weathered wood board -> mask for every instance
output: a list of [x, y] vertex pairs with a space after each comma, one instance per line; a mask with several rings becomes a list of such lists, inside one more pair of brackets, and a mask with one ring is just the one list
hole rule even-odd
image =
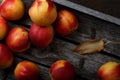
[[4, 79], [6, 76], [4, 70], [0, 70], [0, 80], [4, 80]]
[[[120, 40], [120, 25], [115, 24], [98, 18], [92, 16], [79, 11], [73, 8], [74, 9], [67, 7], [69, 6], [62, 5], [58, 3], [60, 1], [55, 0], [55, 4], [56, 4], [58, 10], [63, 9], [67, 9], [73, 11], [77, 17], [79, 21], [79, 28], [73, 33], [67, 37], [61, 37], [56, 34], [54, 39], [53, 41], [47, 48], [43, 49], [39, 49], [32, 45], [30, 49], [20, 54], [18, 53], [14, 53], [15, 59], [12, 69], [2, 70], [1, 69], [0, 75], [0, 79], [3, 80], [15, 80], [15, 78], [13, 72], [14, 69], [16, 64], [20, 61], [25, 60], [29, 60], [37, 64], [41, 69], [41, 74], [40, 79], [43, 80], [50, 80], [49, 74], [48, 74], [51, 64], [57, 60], [62, 59], [63, 59], [67, 60], [73, 64], [76, 70], [76, 80], [98, 80], [97, 73], [98, 68], [104, 63], [110, 61], [114, 61], [120, 63], [120, 53], [119, 51], [120, 45], [112, 44], [107, 45], [103, 51], [98, 53], [86, 55], [81, 55], [76, 53], [71, 50], [76, 47], [81, 41], [93, 38], [101, 38], [106, 41], [110, 41], [119, 42]], [[11, 28], [17, 26], [15, 25], [20, 25], [26, 27], [29, 31], [29, 28], [32, 22], [31, 21], [28, 15], [28, 10], [31, 4], [34, 0], [23, 0], [25, 4], [26, 8], [26, 13], [24, 17], [20, 20], [14, 22], [10, 21], [8, 21]]]

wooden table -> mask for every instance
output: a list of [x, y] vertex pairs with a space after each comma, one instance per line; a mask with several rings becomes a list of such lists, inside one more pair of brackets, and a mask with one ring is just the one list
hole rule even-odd
[[[119, 42], [120, 40], [120, 19], [95, 11], [80, 5], [80, 4], [73, 3], [69, 1], [54, 0], [55, 3], [58, 9], [66, 9], [70, 10], [74, 12], [78, 18], [79, 22], [79, 28], [73, 33], [67, 37], [64, 37], [64, 38], [57, 35], [55, 35], [55, 37], [53, 41], [47, 48], [43, 49], [39, 49], [33, 46], [28, 50], [20, 54], [18, 53], [14, 53], [15, 58], [12, 67], [9, 68], [4, 70], [0, 70], [0, 80], [16, 80], [13, 73], [15, 67], [17, 63], [24, 60], [28, 60], [33, 62], [37, 64], [41, 70], [40, 79], [41, 80], [50, 80], [49, 73], [49, 69], [52, 63], [56, 61], [56, 60], [63, 59], [67, 60], [73, 64], [76, 70], [76, 79], [74, 80], [98, 80], [97, 73], [98, 68], [104, 63], [108, 62], [109, 61], [114, 61], [120, 63], [120, 53], [119, 48], [120, 50], [120, 45], [115, 44], [111, 44], [107, 45], [103, 51], [97, 53], [85, 55], [81, 55], [72, 51], [73, 47], [74, 48], [82, 41], [93, 38], [101, 38], [106, 41], [110, 41]], [[27, 13], [28, 13], [28, 10], [33, 0], [23, 0], [25, 4], [26, 8], [26, 13], [24, 17], [20, 20], [12, 22], [13, 21], [8, 21], [10, 27], [14, 27], [17, 25], [21, 25], [29, 29], [30, 25], [31, 25], [31, 21]], [[94, 37], [92, 36], [93, 34], [94, 36]]]

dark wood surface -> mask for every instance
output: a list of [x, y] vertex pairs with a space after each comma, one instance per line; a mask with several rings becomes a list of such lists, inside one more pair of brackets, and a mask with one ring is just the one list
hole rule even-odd
[[87, 7], [101, 12], [114, 16], [120, 18], [120, 9], [119, 11], [120, 7], [120, 0], [68, 0], [76, 3]]
[[[76, 79], [74, 80], [99, 80], [97, 76], [97, 71], [100, 66], [104, 63], [110, 61], [114, 61], [120, 63], [120, 53], [119, 51], [120, 45], [114, 44], [110, 44], [106, 46], [104, 50], [98, 53], [85, 55], [81, 55], [74, 52], [71, 50], [74, 48], [82, 41], [93, 38], [92, 36], [93, 34], [97, 37], [94, 38], [101, 38], [105, 41], [110, 41], [119, 42], [120, 40], [120, 25], [107, 21], [100, 19], [99, 18], [92, 15], [87, 14], [73, 8], [69, 8], [69, 7], [65, 5], [66, 6], [60, 4], [55, 0], [55, 4], [56, 4], [58, 10], [62, 9], [66, 9], [70, 10], [75, 13], [75, 14], [78, 18], [79, 22], [79, 28], [73, 33], [67, 37], [64, 37], [64, 38], [57, 35], [55, 35], [55, 37], [53, 41], [47, 48], [43, 49], [39, 49], [34, 46], [30, 46], [32, 47], [28, 50], [20, 54], [16, 53], [14, 53], [15, 58], [13, 66], [11, 68], [3, 70], [0, 70], [0, 79], [3, 80], [15, 80], [15, 78], [13, 72], [15, 67], [18, 62], [25, 60], [29, 60], [37, 64], [41, 70], [40, 80], [50, 80], [49, 73], [49, 69], [52, 63], [56, 61], [56, 60], [63, 59], [67, 60], [73, 64], [76, 70]], [[30, 24], [31, 26], [31, 21], [27, 13], [30, 6], [33, 0], [24, 0], [24, 1], [26, 8], [26, 13], [24, 17], [20, 20], [14, 22], [8, 21], [10, 27], [14, 27], [17, 25], [21, 25], [25, 27], [29, 30]]]

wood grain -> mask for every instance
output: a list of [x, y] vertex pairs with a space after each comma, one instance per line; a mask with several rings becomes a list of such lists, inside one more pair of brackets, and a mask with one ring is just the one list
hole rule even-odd
[[4, 80], [4, 79], [6, 75], [5, 76], [5, 71], [4, 70], [0, 70], [0, 80]]

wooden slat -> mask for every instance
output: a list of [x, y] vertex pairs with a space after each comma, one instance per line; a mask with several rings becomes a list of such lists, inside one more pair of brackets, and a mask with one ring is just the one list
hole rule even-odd
[[15, 53], [16, 56], [29, 59], [39, 63], [39, 64], [43, 64], [45, 66], [49, 66], [47, 67], [51, 66], [51, 64], [57, 60], [64, 59], [70, 61], [75, 67], [79, 69], [80, 68], [81, 68], [83, 61], [83, 59], [84, 57], [78, 54], [73, 53], [71, 49], [69, 49], [71, 48], [66, 46], [75, 46], [72, 44], [70, 44], [58, 39], [54, 39], [50, 46], [46, 47], [48, 48], [42, 49], [41, 49], [31, 46], [30, 50], [27, 51], [20, 54], [19, 53]]
[[[72, 2], [68, 0], [55, 0], [53, 1], [64, 6], [66, 6], [78, 11], [79, 11], [86, 14], [93, 16], [106, 21], [119, 25], [120, 25], [120, 19], [116, 17], [110, 16], [112, 15], [105, 14], [96, 10], [91, 9], [82, 5], [75, 3]], [[79, 1], [78, 0], [78, 2], [79, 2]], [[107, 5], [107, 4], [106, 3], [106, 5]]]
[[6, 76], [4, 70], [0, 70], [0, 80], [4, 80], [5, 76]]

